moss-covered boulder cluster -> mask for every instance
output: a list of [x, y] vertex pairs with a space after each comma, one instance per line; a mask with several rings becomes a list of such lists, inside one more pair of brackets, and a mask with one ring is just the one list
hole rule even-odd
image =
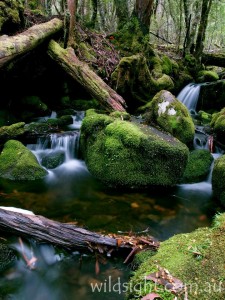
[[[224, 283], [225, 271], [224, 267], [225, 255], [224, 249], [225, 245], [225, 214], [221, 214], [216, 217], [212, 228], [202, 228], [187, 234], [179, 234], [161, 243], [160, 247], [157, 253], [145, 252], [139, 255], [139, 263], [142, 262], [132, 278], [131, 277], [129, 293], [126, 298], [130, 300], [139, 299], [150, 293], [155, 292], [165, 300], [173, 300], [175, 296], [173, 291], [172, 293], [169, 288], [173, 283], [177, 283], [173, 278], [179, 279], [183, 284], [183, 290], [181, 287], [181, 293], [185, 294], [185, 289], [189, 300], [209, 299], [212, 300], [220, 300], [225, 298], [225, 285]], [[171, 278], [167, 281], [167, 286], [161, 284], [157, 284], [151, 280], [145, 278], [151, 274], [157, 276], [160, 270], [164, 270], [164, 277]], [[179, 284], [176, 284], [177, 290]]]
[[11, 33], [17, 30], [22, 26], [24, 22], [23, 11], [24, 10], [22, 1], [20, 0], [3, 0], [5, 1], [0, 1], [0, 34], [6, 34]]
[[181, 141], [186, 144], [191, 144], [193, 141], [195, 130], [194, 124], [190, 115], [187, 108], [168, 91], [163, 90], [158, 93], [155, 96], [149, 103], [146, 107], [146, 112], [144, 116], [145, 121], [149, 124], [154, 124], [158, 126], [165, 131], [168, 132]]
[[120, 186], [140, 188], [147, 187], [154, 185], [165, 186], [175, 185], [180, 180], [185, 168], [188, 156], [188, 148], [182, 143], [173, 137], [166, 134], [154, 128], [134, 122], [124, 121], [120, 118], [116, 118], [109, 115], [99, 114], [92, 110], [88, 110], [81, 128], [81, 136], [80, 140], [81, 150], [88, 168], [94, 176], [109, 186]]
[[0, 155], [0, 177], [12, 180], [34, 180], [42, 178], [47, 175], [47, 171], [40, 166], [36, 158], [33, 153], [24, 146], [21, 142], [14, 140], [10, 140], [5, 143], [3, 150]]

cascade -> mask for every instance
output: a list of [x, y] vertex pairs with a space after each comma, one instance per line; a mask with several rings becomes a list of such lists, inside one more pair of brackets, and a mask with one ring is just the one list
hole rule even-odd
[[177, 98], [179, 100], [187, 107], [191, 114], [196, 114], [196, 109], [199, 96], [200, 90], [202, 84], [189, 83], [178, 95]]

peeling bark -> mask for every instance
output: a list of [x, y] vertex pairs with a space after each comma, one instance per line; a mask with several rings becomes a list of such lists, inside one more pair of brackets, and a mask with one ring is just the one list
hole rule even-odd
[[93, 71], [90, 68], [86, 63], [80, 61], [74, 52], [74, 48], [69, 48], [65, 49], [61, 48], [59, 44], [52, 40], [49, 44], [48, 53], [52, 59], [56, 61], [67, 73], [85, 88], [90, 95], [94, 98], [108, 111], [116, 110], [119, 111], [125, 111], [126, 104], [124, 99], [119, 95], [110, 87]]
[[125, 249], [129, 250], [150, 248], [148, 249], [156, 250], [159, 246], [159, 242], [151, 237], [132, 237], [108, 235], [103, 235], [66, 223], [62, 223], [48, 219], [42, 216], [35, 215], [28, 211], [25, 213], [16, 212], [0, 208], [0, 229], [3, 231], [10, 232], [18, 236], [32, 238], [40, 242], [47, 242], [69, 249], [75, 249], [92, 252], [97, 251], [104, 254], [110, 253], [114, 250], [120, 250]]
[[0, 37], [0, 68], [15, 58], [28, 52], [36, 47], [57, 32], [62, 29], [63, 25], [61, 20], [55, 18], [48, 22], [36, 25], [21, 33], [14, 36], [4, 36]]

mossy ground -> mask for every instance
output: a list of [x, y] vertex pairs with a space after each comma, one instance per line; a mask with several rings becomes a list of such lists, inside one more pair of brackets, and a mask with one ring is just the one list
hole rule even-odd
[[215, 196], [219, 199], [223, 206], [225, 206], [225, 155], [224, 155], [219, 158], [215, 160], [212, 176], [212, 186], [214, 193]]
[[[127, 299], [141, 299], [141, 297], [151, 292], [156, 292], [164, 299], [174, 299], [175, 296], [168, 291], [161, 285], [156, 286], [153, 282], [145, 281], [145, 276], [157, 271], [159, 266], [166, 269], [175, 277], [181, 280], [187, 289], [188, 299], [209, 300], [220, 300], [225, 298], [225, 267], [224, 269], [225, 255], [224, 249], [225, 245], [225, 214], [221, 214], [216, 217], [212, 228], [202, 228], [187, 234], [179, 234], [161, 243], [159, 250], [155, 255], [149, 254], [148, 259], [146, 252], [144, 259], [139, 259], [142, 263], [131, 279], [130, 284], [131, 287], [136, 287], [136, 291], [131, 288], [131, 292], [127, 294]], [[184, 294], [181, 298], [178, 295], [178, 299], [184, 299]]]

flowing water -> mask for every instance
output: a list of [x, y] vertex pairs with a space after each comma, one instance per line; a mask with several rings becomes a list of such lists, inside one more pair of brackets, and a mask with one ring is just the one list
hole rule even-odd
[[[183, 184], [167, 190], [147, 190], [142, 192], [134, 191], [112, 190], [108, 189], [102, 184], [93, 178], [88, 171], [84, 162], [79, 159], [77, 151], [79, 139], [79, 130], [83, 113], [78, 113], [74, 116], [73, 121], [67, 132], [54, 134], [38, 140], [36, 145], [27, 145], [34, 152], [40, 163], [44, 162], [46, 158], [60, 155], [60, 165], [48, 170], [48, 175], [45, 179], [33, 182], [13, 182], [5, 180], [0, 180], [0, 205], [24, 208], [46, 217], [64, 222], [73, 222], [78, 225], [92, 230], [104, 232], [137, 232], [148, 229], [149, 233], [162, 241], [177, 233], [189, 232], [199, 227], [209, 225], [215, 208], [212, 202], [212, 191], [210, 178], [204, 182], [196, 184]], [[103, 299], [107, 300], [114, 299], [123, 299], [130, 270], [128, 266], [124, 265], [121, 258], [98, 258], [100, 265], [100, 272], [96, 272], [96, 258], [91, 255], [85, 255], [78, 252], [69, 253], [46, 244], [37, 245], [33, 240], [19, 240], [12, 237], [11, 244], [20, 255], [16, 263], [3, 273], [0, 280], [0, 298], [5, 299], [46, 299], [50, 300], [73, 299]], [[35, 267], [32, 271], [27, 267], [24, 257], [24, 252], [29, 259], [36, 257]]]
[[202, 84], [189, 83], [179, 94], [178, 93], [177, 99], [179, 99], [189, 110], [191, 114], [196, 114], [196, 109], [198, 101], [200, 91], [201, 87]]

